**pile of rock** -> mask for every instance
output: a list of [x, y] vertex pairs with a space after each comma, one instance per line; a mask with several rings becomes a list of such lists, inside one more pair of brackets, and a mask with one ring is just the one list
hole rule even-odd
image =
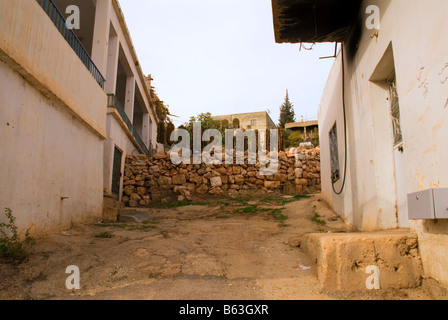
[[170, 155], [162, 152], [157, 154], [152, 158], [148, 158], [144, 155], [128, 156], [126, 160], [125, 171], [123, 182], [123, 195], [122, 200], [126, 206], [134, 207], [145, 206], [153, 202], [172, 200], [192, 200], [194, 196], [201, 197], [208, 195], [222, 196], [227, 195], [232, 196], [267, 193], [299, 194], [312, 193], [320, 191], [320, 149], [293, 148], [285, 152], [279, 152], [279, 169], [274, 175], [266, 176], [260, 174], [261, 164], [251, 165], [246, 160], [244, 165], [216, 164], [205, 164], [175, 165], [171, 162]]

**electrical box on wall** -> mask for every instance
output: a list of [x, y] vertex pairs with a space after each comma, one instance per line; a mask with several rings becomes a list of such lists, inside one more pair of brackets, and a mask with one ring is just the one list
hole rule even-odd
[[410, 194], [408, 196], [409, 220], [432, 219], [448, 219], [448, 189], [442, 188], [444, 189], [431, 189], [418, 192]]

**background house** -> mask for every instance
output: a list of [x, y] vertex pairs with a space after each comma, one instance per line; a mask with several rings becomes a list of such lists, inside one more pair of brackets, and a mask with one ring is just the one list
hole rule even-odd
[[269, 129], [277, 129], [275, 124], [270, 117], [268, 113], [264, 111], [264, 112], [243, 113], [218, 116], [211, 117], [215, 120], [221, 121], [224, 128], [229, 126], [235, 129], [239, 129], [238, 128], [247, 130], [248, 129], [258, 130]]
[[[353, 1], [349, 0], [317, 1], [312, 4], [273, 0], [276, 42], [338, 42], [343, 44], [343, 50], [338, 54], [323, 94], [319, 112], [322, 171], [322, 193], [327, 202], [351, 225], [361, 231], [371, 231], [402, 228], [418, 233], [420, 253], [426, 275], [448, 285], [448, 273], [445, 267], [448, 263], [448, 220], [436, 219], [409, 220], [407, 195], [423, 190], [448, 187], [448, 151], [447, 128], [448, 45], [443, 40], [448, 28], [446, 17], [448, 2], [441, 0], [426, 1], [412, 0]], [[379, 11], [377, 28], [371, 28], [369, 23], [373, 13], [371, 4]]]
[[304, 121], [285, 124], [285, 129], [291, 131], [292, 135], [290, 133], [289, 139], [297, 143], [308, 142], [312, 142], [314, 146], [319, 146], [319, 125], [317, 120], [312, 120], [308, 121]]

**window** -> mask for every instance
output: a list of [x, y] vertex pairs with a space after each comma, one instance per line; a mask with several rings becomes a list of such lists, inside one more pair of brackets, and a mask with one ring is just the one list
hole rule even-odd
[[333, 183], [337, 182], [340, 178], [339, 163], [338, 140], [337, 133], [337, 124], [335, 123], [329, 133], [330, 150], [331, 170], [332, 181]]
[[258, 119], [254, 119], [250, 120], [250, 126], [253, 127], [258, 125]]
[[393, 129], [394, 140], [394, 144], [395, 146], [399, 144], [403, 141], [400, 118], [400, 114], [399, 101], [395, 79], [389, 83], [389, 84], [391, 108], [391, 114]]

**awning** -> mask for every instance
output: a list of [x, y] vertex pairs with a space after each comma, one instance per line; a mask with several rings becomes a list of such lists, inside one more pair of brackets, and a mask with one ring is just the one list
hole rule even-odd
[[347, 37], [351, 25], [356, 18], [361, 6], [361, 0], [272, 0], [275, 36], [276, 43], [303, 43], [336, 42], [343, 42]]

